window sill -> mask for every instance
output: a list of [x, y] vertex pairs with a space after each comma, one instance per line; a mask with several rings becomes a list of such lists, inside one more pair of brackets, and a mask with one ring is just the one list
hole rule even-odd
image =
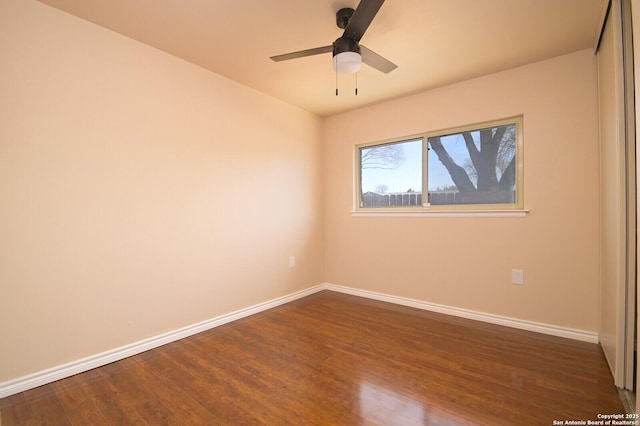
[[507, 217], [518, 218], [525, 217], [529, 212], [528, 208], [520, 210], [440, 210], [418, 211], [383, 211], [379, 210], [375, 211], [353, 211], [350, 213], [352, 217], [443, 217], [450, 218], [459, 217], [466, 218], [497, 217]]

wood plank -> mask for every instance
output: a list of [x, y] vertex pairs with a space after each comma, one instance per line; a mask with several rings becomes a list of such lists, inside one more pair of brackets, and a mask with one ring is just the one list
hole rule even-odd
[[146, 425], [145, 420], [138, 414], [136, 410], [130, 403], [129, 399], [120, 393], [118, 389], [109, 381], [109, 376], [105, 374], [105, 370], [97, 369], [91, 371], [96, 377], [90, 382], [85, 379], [82, 383], [82, 387], [85, 393], [101, 413], [104, 418], [111, 424], [126, 425]]
[[39, 425], [59, 425], [63, 426], [71, 424], [65, 413], [63, 406], [60, 402], [54, 389], [49, 386], [44, 386], [33, 389], [29, 392], [28, 397], [23, 393], [15, 395], [11, 400], [7, 400], [8, 404], [1, 404], [2, 410], [0, 411], [1, 419], [0, 424]]
[[312, 424], [369, 424], [373, 425], [454, 424], [552, 424], [553, 420], [597, 420], [597, 413], [621, 413], [625, 412], [599, 345], [538, 334], [326, 291], [64, 380], [0, 400], [2, 426], [30, 424]]

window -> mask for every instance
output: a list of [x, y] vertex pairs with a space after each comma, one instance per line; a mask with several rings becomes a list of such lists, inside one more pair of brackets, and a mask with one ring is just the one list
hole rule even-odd
[[430, 209], [435, 210], [497, 210], [522, 209], [522, 117], [512, 118], [437, 132], [432, 132], [396, 140], [357, 146], [357, 202], [358, 210], [376, 209], [410, 211]]

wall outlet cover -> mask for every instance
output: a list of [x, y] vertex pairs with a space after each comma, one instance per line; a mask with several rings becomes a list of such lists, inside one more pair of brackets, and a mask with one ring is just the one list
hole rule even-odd
[[520, 269], [512, 269], [512, 284], [520, 285], [524, 285], [524, 271]]

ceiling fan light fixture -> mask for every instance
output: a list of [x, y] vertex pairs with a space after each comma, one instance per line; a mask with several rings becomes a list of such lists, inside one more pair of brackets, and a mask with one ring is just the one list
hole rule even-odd
[[335, 71], [339, 73], [347, 74], [356, 73], [361, 69], [362, 65], [362, 59], [360, 54], [356, 52], [347, 51], [336, 54], [333, 58], [333, 66]]

